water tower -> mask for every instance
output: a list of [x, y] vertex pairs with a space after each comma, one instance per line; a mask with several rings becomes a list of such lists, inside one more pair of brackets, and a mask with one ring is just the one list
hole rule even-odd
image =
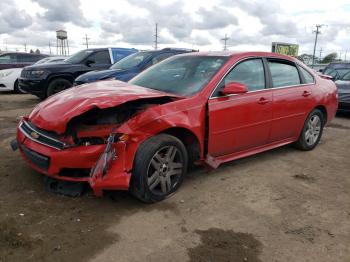
[[57, 47], [56, 54], [58, 55], [65, 56], [69, 55], [69, 47], [68, 42], [67, 31], [63, 30], [57, 30], [56, 33], [57, 43]]

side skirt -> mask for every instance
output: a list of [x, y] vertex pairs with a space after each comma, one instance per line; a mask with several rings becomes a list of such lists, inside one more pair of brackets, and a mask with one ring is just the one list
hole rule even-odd
[[298, 139], [296, 138], [289, 139], [291, 138], [283, 140], [277, 142], [271, 143], [267, 145], [261, 146], [251, 149], [222, 156], [214, 157], [208, 154], [204, 160], [204, 165], [208, 166], [214, 169], [215, 169], [220, 165], [223, 163], [231, 161], [249, 156], [266, 151], [289, 144], [294, 142]]

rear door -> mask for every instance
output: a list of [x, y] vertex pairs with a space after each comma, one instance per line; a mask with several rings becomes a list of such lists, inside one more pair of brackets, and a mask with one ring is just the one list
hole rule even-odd
[[[298, 137], [307, 115], [312, 110], [312, 87], [315, 85], [313, 76], [305, 69], [301, 68], [299, 69], [295, 63], [288, 60], [278, 59], [267, 59], [268, 67], [271, 75], [273, 95], [273, 109], [270, 140], [271, 143]], [[306, 81], [301, 70], [304, 70], [308, 77], [308, 81]]]
[[[266, 144], [268, 140], [270, 129], [270, 123], [272, 115], [272, 90], [266, 88], [267, 82], [264, 64], [262, 58], [253, 58], [241, 62], [232, 69], [220, 83], [208, 102], [209, 110], [209, 118], [208, 153], [212, 156], [216, 157], [230, 154], [255, 148]], [[219, 91], [229, 82], [238, 82], [246, 85], [249, 91], [243, 94], [222, 96]]]

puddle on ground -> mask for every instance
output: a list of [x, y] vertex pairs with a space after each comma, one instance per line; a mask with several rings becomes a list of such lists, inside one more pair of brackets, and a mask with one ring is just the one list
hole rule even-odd
[[196, 230], [195, 233], [199, 234], [201, 238], [201, 244], [193, 248], [189, 248], [187, 251], [190, 258], [190, 262], [205, 262], [209, 261], [222, 262], [227, 262], [231, 261], [234, 262], [238, 261], [261, 262], [259, 255], [263, 245], [251, 234], [236, 232], [229, 230], [226, 231], [218, 228], [212, 228], [207, 230]]

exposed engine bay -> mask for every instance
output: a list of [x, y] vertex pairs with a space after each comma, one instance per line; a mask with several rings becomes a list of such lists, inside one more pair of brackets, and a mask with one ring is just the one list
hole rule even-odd
[[65, 131], [64, 138], [65, 142], [72, 145], [84, 145], [86, 146], [91, 145], [104, 144], [110, 133], [115, 129], [136, 115], [146, 110], [151, 107], [171, 102], [173, 99], [169, 97], [162, 97], [158, 98], [150, 98], [131, 101], [115, 107], [104, 109], [100, 109], [96, 107], [74, 118], [68, 123], [66, 133]]

